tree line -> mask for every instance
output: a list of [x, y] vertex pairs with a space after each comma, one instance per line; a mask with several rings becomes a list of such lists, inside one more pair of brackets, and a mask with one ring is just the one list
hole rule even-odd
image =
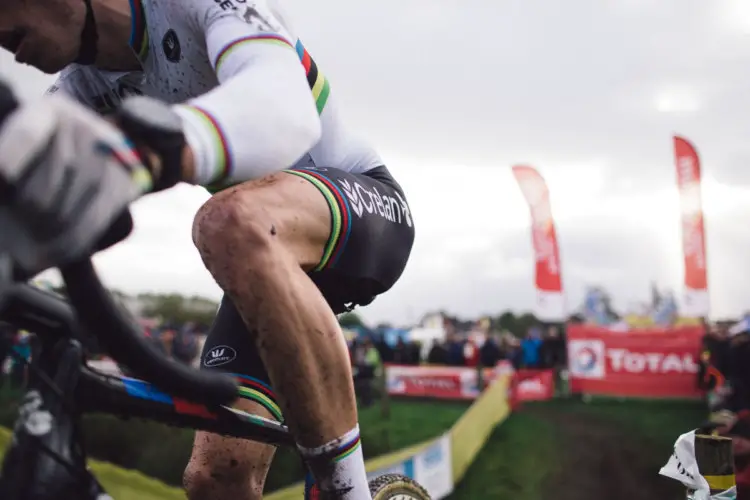
[[[218, 302], [200, 296], [184, 296], [176, 293], [166, 294], [144, 293], [132, 296], [116, 290], [110, 290], [111, 294], [127, 306], [133, 306], [137, 304], [138, 315], [147, 318], [156, 318], [176, 324], [195, 323], [208, 327], [212, 323], [219, 306]], [[66, 297], [67, 295], [64, 285], [52, 287], [52, 291]]]
[[[563, 323], [549, 323], [540, 321], [534, 314], [528, 312], [517, 314], [511, 311], [506, 311], [494, 316], [485, 316], [489, 321], [490, 331], [503, 331], [508, 332], [519, 338], [524, 337], [531, 327], [562, 326]], [[352, 329], [370, 329], [356, 312], [343, 313], [339, 318], [339, 322], [342, 327]], [[440, 311], [448, 325], [452, 325], [456, 330], [463, 331], [472, 328], [478, 319], [465, 319]], [[567, 319], [565, 323], [580, 323], [585, 320], [581, 314], [572, 314]], [[387, 323], [382, 323], [375, 326], [374, 331], [393, 327]]]
[[[185, 296], [175, 293], [166, 294], [144, 293], [133, 296], [128, 295], [116, 290], [109, 290], [114, 296], [125, 302], [140, 304], [139, 315], [143, 317], [157, 318], [174, 323], [181, 324], [191, 322], [207, 326], [211, 324], [219, 306], [217, 302], [203, 297], [195, 296]], [[506, 311], [499, 314], [486, 316], [490, 322], [490, 329], [494, 331], [505, 331], [522, 338], [532, 326], [548, 326], [531, 313], [527, 312], [518, 314], [511, 311]], [[362, 328], [380, 330], [393, 327], [392, 324], [385, 322], [369, 327], [357, 312], [350, 312], [339, 316], [339, 322], [342, 327], [353, 329]], [[471, 328], [478, 318], [474, 319], [467, 319], [450, 314], [445, 311], [439, 311], [444, 317], [447, 323], [453, 326], [458, 330], [465, 330]], [[567, 317], [567, 322], [582, 323], [583, 317], [579, 314], [574, 314]], [[53, 291], [62, 295], [66, 295], [65, 286], [53, 287]], [[605, 302], [609, 306], [609, 296]]]

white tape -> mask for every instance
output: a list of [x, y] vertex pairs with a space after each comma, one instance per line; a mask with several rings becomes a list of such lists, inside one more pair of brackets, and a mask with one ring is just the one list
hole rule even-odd
[[695, 455], [695, 430], [679, 436], [674, 446], [674, 451], [667, 464], [658, 472], [662, 475], [679, 481], [692, 491], [687, 500], [736, 500], [736, 487], [714, 495], [710, 495], [710, 488], [707, 481], [700, 473]]
[[662, 475], [679, 481], [689, 489], [697, 491], [710, 491], [707, 481], [701, 476], [695, 456], [695, 430], [679, 436], [675, 443], [673, 453], [664, 467], [658, 472]]

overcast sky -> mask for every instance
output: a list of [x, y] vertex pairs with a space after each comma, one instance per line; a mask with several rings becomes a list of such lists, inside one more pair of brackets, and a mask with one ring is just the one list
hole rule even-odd
[[[650, 280], [679, 291], [682, 275], [678, 206], [671, 137], [676, 132], [694, 141], [702, 158], [712, 314], [720, 318], [750, 309], [750, 4], [747, 0], [517, 0], [384, 0], [365, 2], [288, 0], [288, 12], [308, 48], [331, 81], [348, 122], [376, 145], [407, 192], [418, 232], [410, 263], [400, 283], [362, 312], [369, 321], [411, 322], [427, 311], [442, 308], [465, 316], [530, 308], [533, 303], [532, 257], [528, 210], [509, 170], [514, 163], [535, 165], [549, 183], [561, 247], [564, 285], [571, 305], [580, 304], [586, 284], [601, 284], [612, 291], [620, 308], [647, 297]], [[207, 196], [201, 189], [185, 186], [140, 201], [135, 208], [137, 231], [127, 241], [97, 258], [108, 284], [127, 291], [173, 291], [217, 297], [219, 293], [189, 240], [192, 216]], [[25, 96], [40, 94], [52, 79], [17, 63], [5, 52], [0, 57], [0, 73], [20, 85]]]

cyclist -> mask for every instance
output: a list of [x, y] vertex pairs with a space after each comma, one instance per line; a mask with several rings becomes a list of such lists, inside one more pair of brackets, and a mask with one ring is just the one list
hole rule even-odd
[[[180, 181], [205, 186], [214, 194], [200, 209], [194, 219], [193, 240], [206, 266], [225, 294], [203, 351], [201, 367], [232, 372], [242, 383], [240, 409], [287, 422], [324, 498], [370, 499], [359, 439], [356, 406], [346, 345], [334, 314], [370, 301], [393, 286], [405, 267], [414, 240], [413, 220], [402, 190], [373, 149], [350, 132], [339, 117], [329, 82], [294, 32], [274, 0], [92, 0], [11, 0], [0, 3], [0, 43], [22, 62], [60, 76], [45, 98], [13, 107], [7, 88], [0, 92], [0, 110], [14, 110], [0, 130], [0, 217], [7, 230], [0, 240], [27, 271], [39, 271], [86, 253], [112, 226], [129, 202], [146, 193], [166, 189]], [[198, 432], [184, 481], [190, 499], [259, 499], [274, 449], [270, 446]], [[143, 119], [162, 124], [179, 119], [187, 144], [176, 162], [146, 137], [133, 146], [117, 125], [80, 105], [106, 115], [133, 94], [145, 94], [165, 103], [136, 98]]]

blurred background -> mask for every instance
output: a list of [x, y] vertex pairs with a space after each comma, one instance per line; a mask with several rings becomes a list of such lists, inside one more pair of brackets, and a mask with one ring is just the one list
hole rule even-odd
[[[371, 305], [339, 318], [350, 347], [366, 457], [381, 457], [416, 444], [425, 445], [404, 460], [379, 459], [372, 473], [396, 469], [426, 484], [435, 498], [549, 500], [685, 498], [682, 485], [659, 475], [678, 436], [713, 420], [719, 432], [733, 438], [739, 497], [750, 484], [749, 384], [750, 280], [749, 146], [750, 4], [740, 0], [635, 0], [525, 1], [383, 0], [377, 4], [287, 0], [287, 9], [305, 44], [327, 75], [350, 125], [375, 144], [406, 191], [417, 230], [414, 254], [399, 284]], [[221, 295], [190, 242], [191, 217], [208, 196], [201, 188], [182, 186], [137, 202], [133, 237], [97, 257], [97, 266], [111, 288], [140, 321], [154, 345], [179, 361], [195, 364]], [[96, 469], [118, 498], [183, 498], [181, 492], [147, 478], [178, 487], [192, 440], [191, 432], [94, 415], [86, 420], [87, 446], [94, 458], [140, 472], [133, 476], [111, 467]], [[0, 426], [12, 426], [17, 398], [28, 374], [17, 358], [33, 357], [34, 335], [7, 330], [17, 356], [4, 359]], [[0, 53], [0, 72], [27, 98], [36, 98], [55, 80]], [[268, 498], [282, 499], [303, 475], [297, 458], [280, 452], [267, 482]], [[92, 367], [117, 373], [120, 369], [92, 344]], [[45, 272], [38, 286], [64, 294], [58, 275]]]

